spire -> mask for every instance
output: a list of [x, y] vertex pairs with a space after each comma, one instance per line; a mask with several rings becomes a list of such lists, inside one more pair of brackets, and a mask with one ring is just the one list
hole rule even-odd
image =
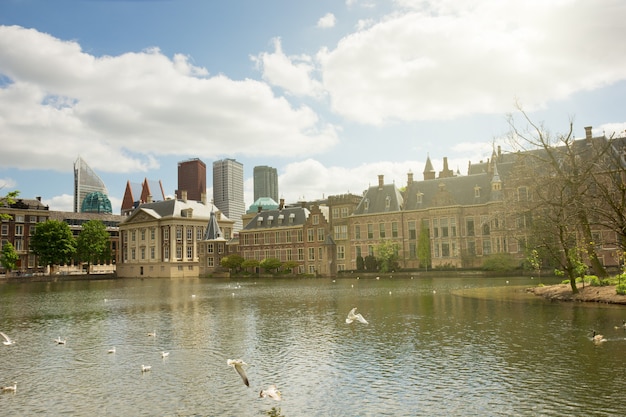
[[435, 171], [434, 169], [431, 161], [429, 156], [428, 154], [423, 174], [425, 180], [431, 179], [435, 179]]
[[212, 208], [209, 221], [207, 227], [205, 235], [203, 240], [208, 241], [212, 240], [216, 240], [222, 238], [222, 234], [218, 223], [215, 214], [214, 209]]

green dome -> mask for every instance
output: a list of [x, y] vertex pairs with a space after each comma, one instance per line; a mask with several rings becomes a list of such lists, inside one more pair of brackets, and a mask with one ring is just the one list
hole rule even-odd
[[81, 212], [86, 213], [112, 213], [112, 208], [111, 203], [109, 199], [106, 195], [101, 192], [93, 192], [88, 194], [87, 194], [82, 203]]
[[279, 208], [279, 204], [275, 202], [272, 198], [268, 197], [261, 197], [254, 202], [248, 209], [247, 213], [252, 213], [257, 212], [260, 206], [263, 210], [274, 210]]

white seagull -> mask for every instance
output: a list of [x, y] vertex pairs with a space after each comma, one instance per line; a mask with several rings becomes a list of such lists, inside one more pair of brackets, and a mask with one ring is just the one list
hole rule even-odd
[[228, 359], [227, 361], [227, 365], [232, 366], [237, 372], [241, 377], [245, 385], [249, 387], [249, 381], [246, 375], [245, 371], [243, 367], [249, 365], [240, 359]]
[[360, 313], [358, 315], [356, 312], [357, 308], [356, 307], [349, 311], [347, 318], [346, 319], [346, 323], [349, 324], [356, 320], [364, 324], [368, 324], [368, 323]]
[[149, 332], [147, 335], [150, 337], [156, 337], [156, 330], [152, 331], [154, 332]]
[[11, 345], [15, 344], [15, 341], [9, 338], [9, 336], [2, 332], [0, 332], [0, 335], [5, 339], [3, 342], [3, 344], [8, 346]]
[[268, 386], [268, 388], [264, 390], [261, 390], [259, 396], [262, 398], [266, 398], [268, 397], [277, 401], [281, 401], [282, 397], [281, 396], [281, 392], [277, 389], [276, 385], [271, 384], [273, 385]]
[[110, 348], [107, 352], [110, 354], [114, 354], [116, 353], [116, 349], [117, 348], [114, 347]]
[[161, 357], [164, 358], [168, 357], [170, 353], [168, 352], [163, 351], [162, 353], [161, 351]]
[[149, 365], [142, 365], [142, 366], [141, 370], [143, 374], [143, 372], [147, 372], [151, 370], [151, 366]]
[[60, 336], [54, 341], [58, 344], [64, 344], [62, 345], [66, 344], [66, 339], [61, 339]]
[[0, 388], [1, 391], [4, 392], [11, 392], [15, 393], [17, 389], [17, 382], [14, 382], [12, 386], [4, 386]]

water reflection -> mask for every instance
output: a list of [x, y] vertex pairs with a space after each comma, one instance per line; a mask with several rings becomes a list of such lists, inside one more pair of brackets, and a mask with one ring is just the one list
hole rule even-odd
[[[243, 280], [239, 282], [204, 280], [132, 280], [0, 285], [0, 328], [18, 341], [15, 346], [0, 346], [0, 386], [19, 381], [16, 395], [0, 395], [3, 414], [146, 415], [314, 416], [377, 415], [623, 415], [626, 411], [620, 400], [626, 386], [622, 361], [626, 340], [626, 332], [613, 328], [624, 319], [624, 307], [550, 303], [522, 291], [534, 283], [526, 279], [426, 279], [395, 276], [391, 279], [283, 280]], [[240, 357], [248, 363], [249, 389], [225, 360]], [[283, 394], [281, 403], [259, 396], [259, 391], [275, 383]], [[345, 324], [346, 314], [355, 306], [370, 324]], [[597, 347], [589, 340], [590, 327], [603, 332], [609, 341]], [[68, 340], [64, 346], [53, 342], [59, 336]], [[141, 372], [141, 365], [151, 365], [151, 372]], [[115, 345], [116, 354], [107, 353]], [[162, 359], [163, 350], [171, 354]]]

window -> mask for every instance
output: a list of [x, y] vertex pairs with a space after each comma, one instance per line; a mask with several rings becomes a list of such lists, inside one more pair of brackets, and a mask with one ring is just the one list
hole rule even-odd
[[314, 261], [315, 259], [315, 248], [308, 248], [308, 260], [310, 261]]
[[339, 209], [337, 208], [333, 208], [332, 211], [332, 218], [334, 219], [339, 218]]
[[338, 245], [337, 248], [337, 258], [338, 260], [342, 260], [345, 259], [345, 247], [341, 245]]
[[291, 230], [287, 230], [286, 233], [286, 243], [291, 243], [292, 241], [292, 235]]
[[336, 240], [346, 240], [347, 238], [347, 225], [341, 225], [339, 226], [334, 226], [334, 235]]
[[193, 241], [193, 228], [191, 227], [187, 227], [186, 230], [186, 235], [187, 241]]
[[287, 261], [292, 261], [293, 259], [292, 253], [292, 249], [287, 249], [287, 251], [286, 255]]
[[319, 223], [319, 216], [320, 215], [316, 214], [312, 216], [312, 224], [314, 225], [318, 225]]
[[361, 240], [361, 232], [360, 225], [355, 225], [355, 239], [359, 240], [360, 238]]
[[424, 194], [420, 192], [419, 191], [416, 195], [416, 200], [417, 204], [422, 204], [423, 200], [423, 196]]
[[214, 245], [213, 243], [209, 243], [208, 245], [207, 243], [207, 253], [211, 254], [214, 253]]
[[440, 223], [441, 231], [441, 236], [444, 237], [448, 237], [449, 235], [448, 223], [448, 219], [441, 219], [439, 225]]
[[367, 211], [368, 211], [369, 207], [369, 199], [365, 199], [364, 202], [364, 210]]
[[344, 218], [348, 217], [348, 208], [346, 207], [342, 207], [341, 210], [341, 217]]
[[14, 242], [14, 249], [19, 252], [22, 251], [23, 251], [23, 240], [21, 239], [15, 239]]
[[196, 240], [198, 241], [203, 240], [204, 231], [202, 227], [197, 227], [196, 230]]
[[302, 229], [298, 229], [297, 232], [297, 242], [303, 242], [303, 231]]
[[315, 268], [315, 266], [313, 265], [309, 265], [309, 274], [314, 274], [316, 273]]
[[303, 261], [304, 259], [304, 249], [302, 248], [298, 248], [298, 259], [299, 261]]
[[182, 226], [177, 226], [176, 229], [176, 239], [181, 242], [183, 233]]
[[7, 224], [2, 224], [1, 229], [1, 234], [2, 236], [6, 236], [8, 235], [9, 225]]
[[322, 260], [323, 258], [323, 250], [320, 246], [320, 248], [318, 248], [318, 260]]
[[20, 214], [16, 215], [15, 216], [15, 222], [18, 223], [24, 223], [25, 221], [25, 216], [23, 215], [18, 215]]
[[164, 261], [169, 261], [170, 255], [169, 246], [167, 245], [165, 246], [164, 247]]
[[452, 237], [456, 237], [457, 236], [456, 225], [456, 220], [455, 218], [451, 218], [450, 221], [450, 232]]
[[163, 238], [165, 241], [169, 240], [169, 229], [170, 228], [166, 227], [164, 228], [163, 229]]
[[131, 241], [134, 241], [132, 242], [136, 241], [136, 231], [134, 230], [132, 231], [131, 232]]
[[444, 241], [441, 245], [441, 251], [442, 257], [449, 257], [450, 255], [450, 247], [449, 243], [445, 242]]
[[466, 230], [467, 236], [473, 236], [475, 235], [474, 224], [474, 219], [472, 218], [467, 218], [466, 221]]
[[480, 192], [481, 188], [479, 186], [475, 186], [474, 189], [474, 194], [475, 198], [479, 198], [480, 196]]
[[140, 256], [142, 260], [146, 259], [146, 252], [145, 247], [142, 247], [140, 250], [141, 255]]
[[410, 240], [414, 240], [417, 239], [416, 230], [416, 222], [414, 221], [409, 221], [408, 224], [408, 228], [409, 238]]
[[393, 238], [397, 238], [398, 236], [398, 223], [396, 222], [392, 222], [391, 227], [392, 225], [392, 236]]
[[140, 233], [141, 237], [141, 240], [144, 241], [145, 241], [146, 235], [146, 233], [145, 229], [141, 229]]
[[155, 255], [156, 251], [155, 252], [155, 247], [151, 247], [150, 250], [150, 257], [151, 259], [155, 259]]
[[322, 228], [318, 228], [317, 231], [317, 240], [320, 241], [324, 241], [325, 236], [324, 229]]
[[260, 237], [259, 233], [254, 233], [253, 237], [254, 239], [254, 240], [253, 244], [255, 245], [259, 245], [260, 241]]
[[491, 241], [487, 239], [486, 239], [484, 240], [483, 241], [483, 255], [490, 255], [491, 253]]
[[30, 223], [36, 223], [37, 221], [37, 216], [31, 215], [30, 217], [29, 215], [30, 221]]
[[373, 239], [373, 224], [368, 224], [367, 227], [367, 235], [368, 239]]
[[490, 225], [487, 217], [486, 216], [482, 216], [481, 218], [482, 228], [482, 235], [486, 235], [485, 236], [490, 234]]
[[385, 199], [385, 209], [388, 210], [389, 210], [390, 206], [390, 198], [388, 195]]
[[178, 260], [182, 260], [183, 254], [182, 250], [182, 246], [181, 245], [177, 245], [176, 248], [176, 256]]
[[313, 229], [307, 229], [307, 242], [314, 242], [315, 234], [314, 235], [315, 230]]
[[131, 248], [131, 260], [135, 260], [136, 258], [136, 250], [135, 248]]
[[192, 259], [193, 257], [193, 246], [187, 246], [186, 250], [187, 254], [187, 259]]
[[151, 227], [153, 228], [150, 228], [150, 238], [151, 240], [155, 240], [155, 229], [156, 231], [155, 227]]
[[417, 251], [417, 246], [415, 242], [410, 242], [409, 245], [409, 258], [412, 259], [416, 259]]
[[212, 257], [207, 257], [207, 266], [209, 267], [213, 267], [214, 265], [214, 258]]
[[386, 237], [385, 228], [385, 224], [383, 223], [379, 223], [379, 235], [381, 239], [384, 239]]

